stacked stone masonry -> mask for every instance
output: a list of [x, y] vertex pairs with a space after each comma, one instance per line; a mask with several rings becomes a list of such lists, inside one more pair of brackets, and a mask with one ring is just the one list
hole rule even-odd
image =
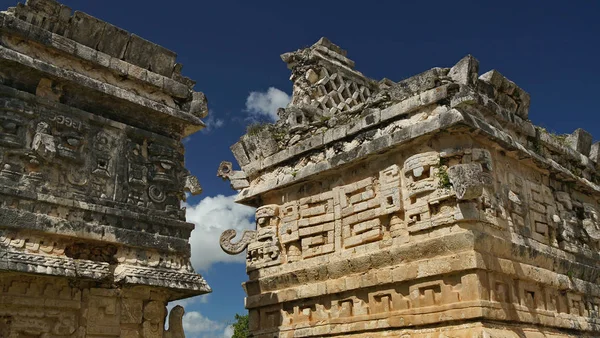
[[[201, 190], [196, 179], [185, 169], [182, 138], [204, 127], [201, 120], [208, 112], [204, 94], [193, 91], [194, 82], [182, 76], [173, 52], [81, 12], [72, 13], [71, 9], [52, 0], [29, 0], [0, 14], [0, 337], [132, 337], [183, 337], [182, 323], [183, 309], [177, 306], [167, 317], [166, 304], [170, 301], [210, 292], [210, 287], [191, 267], [189, 238], [194, 225], [185, 221], [185, 210], [180, 205], [187, 191], [197, 195]], [[164, 329], [168, 319], [169, 329]]]
[[532, 124], [528, 117], [530, 95], [495, 70], [479, 75], [478, 61], [469, 55], [450, 68], [435, 68], [399, 82], [371, 80], [358, 73], [344, 51], [324, 38], [311, 47], [282, 55], [292, 72], [293, 98], [289, 106], [279, 111], [279, 122], [252, 128], [231, 148], [242, 170], [234, 171], [231, 163], [223, 164], [219, 173], [239, 191], [237, 202], [257, 207], [256, 230], [245, 232], [238, 240], [233, 229], [222, 234], [221, 247], [234, 255], [246, 249], [248, 281], [244, 283], [252, 337], [599, 337], [600, 279], [599, 146], [586, 131], [578, 130], [571, 135], [554, 135]]

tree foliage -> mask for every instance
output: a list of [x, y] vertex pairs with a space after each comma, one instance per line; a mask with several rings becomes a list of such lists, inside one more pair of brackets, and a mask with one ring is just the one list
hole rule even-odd
[[248, 315], [242, 315], [236, 314], [235, 317], [235, 323], [232, 324], [234, 331], [232, 338], [245, 338], [249, 337], [249, 326]]

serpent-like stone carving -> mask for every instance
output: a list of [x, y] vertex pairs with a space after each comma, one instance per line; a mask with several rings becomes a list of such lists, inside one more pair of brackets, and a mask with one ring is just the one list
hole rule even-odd
[[230, 229], [223, 232], [220, 237], [220, 245], [223, 250], [228, 254], [233, 255], [241, 253], [248, 245], [248, 244], [256, 239], [256, 231], [250, 230], [243, 231], [241, 240], [236, 243], [230, 241], [236, 237], [237, 233], [235, 229]]

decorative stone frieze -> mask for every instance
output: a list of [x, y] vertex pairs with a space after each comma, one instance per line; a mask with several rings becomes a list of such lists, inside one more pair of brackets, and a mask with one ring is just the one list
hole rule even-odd
[[528, 121], [529, 95], [495, 70], [479, 76], [477, 60], [468, 55], [451, 68], [435, 68], [399, 82], [371, 80], [358, 73], [342, 49], [323, 38], [316, 45], [281, 56], [292, 71], [293, 97], [289, 106], [279, 110], [279, 121], [254, 129], [231, 148], [250, 185], [240, 190], [237, 202], [257, 207], [257, 230], [244, 233], [239, 241], [232, 230], [224, 232], [220, 243], [227, 253], [240, 253], [246, 247], [248, 281], [244, 284], [252, 337], [593, 337], [598, 336], [600, 249], [598, 146], [583, 129], [568, 136], [551, 134]]
[[164, 330], [167, 302], [210, 292], [210, 286], [191, 268], [189, 238], [194, 225], [185, 221], [185, 209], [180, 206], [186, 192], [199, 193], [202, 189], [184, 166], [182, 138], [204, 127], [201, 120], [208, 112], [205, 95], [193, 91], [194, 82], [182, 76], [175, 53], [89, 15], [71, 9], [52, 0], [30, 0], [0, 13], [0, 305], [0, 337], [184, 337], [181, 326], [182, 308], [171, 310], [169, 331]]

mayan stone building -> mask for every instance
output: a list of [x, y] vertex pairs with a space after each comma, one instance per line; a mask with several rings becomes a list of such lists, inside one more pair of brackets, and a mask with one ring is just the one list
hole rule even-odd
[[183, 308], [177, 307], [169, 314], [169, 329], [165, 332], [166, 302], [212, 291], [202, 277], [194, 272], [190, 264], [189, 236], [194, 226], [185, 221], [185, 211], [179, 206], [186, 190], [192, 193], [201, 192], [197, 180], [184, 168], [182, 138], [202, 128], [207, 106], [204, 94], [193, 92], [194, 82], [182, 76], [173, 52], [84, 13], [76, 12], [52, 0], [28, 0], [26, 5], [21, 4], [0, 14], [0, 337], [13, 338], [90, 337], [183, 338], [182, 323]]
[[370, 80], [354, 69], [354, 64], [339, 47], [323, 38], [312, 47], [281, 55], [292, 73], [293, 97], [288, 107], [280, 110], [277, 124], [253, 127], [231, 148], [242, 170], [234, 171], [231, 164], [224, 162], [218, 172], [239, 191], [237, 202], [257, 207], [256, 228], [237, 239], [233, 230], [223, 233], [220, 246], [231, 255], [247, 250], [246, 304], [254, 337], [489, 337], [600, 337], [600, 298], [599, 277], [600, 221], [598, 211], [600, 146], [582, 129], [570, 135], [552, 135], [528, 121], [529, 95], [494, 69], [479, 76], [478, 61], [469, 55], [450, 68], [435, 68], [399, 82]]

